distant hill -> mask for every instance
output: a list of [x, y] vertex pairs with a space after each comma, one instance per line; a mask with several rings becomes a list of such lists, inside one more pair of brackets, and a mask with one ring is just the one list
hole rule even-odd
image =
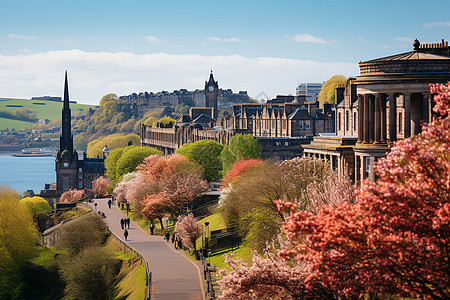
[[[38, 100], [18, 99], [0, 98], [0, 110], [5, 110], [14, 114], [16, 110], [29, 108], [30, 112], [36, 113], [36, 119], [48, 119], [51, 121], [61, 118], [61, 113], [63, 102], [58, 102]], [[31, 127], [35, 122], [29, 122], [0, 117], [0, 129], [11, 128], [18, 130], [24, 129], [26, 127]], [[78, 111], [82, 111], [88, 108], [96, 109], [95, 105], [79, 104], [75, 104], [71, 103], [70, 105], [73, 115]]]

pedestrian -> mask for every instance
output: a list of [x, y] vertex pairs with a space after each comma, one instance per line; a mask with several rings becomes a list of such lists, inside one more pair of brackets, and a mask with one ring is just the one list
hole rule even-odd
[[130, 220], [131, 222], [130, 218], [126, 218], [128, 219], [126, 220], [128, 228], [130, 228]]
[[150, 226], [151, 235], [153, 235], [154, 230], [155, 226], [155, 225], [152, 220]]
[[95, 213], [97, 210], [97, 203], [94, 203]]
[[112, 202], [110, 198], [108, 201], [108, 206], [110, 210], [111, 208], [111, 206]]
[[178, 244], [178, 248], [181, 249], [183, 249], [182, 240], [183, 239], [179, 236]]
[[170, 235], [169, 231], [166, 231], [165, 235], [165, 239], [168, 243], [170, 236]]
[[124, 229], [124, 224], [125, 222], [123, 218], [120, 220], [121, 228]]
[[127, 228], [126, 230], [125, 228], [124, 234], [125, 240], [127, 240], [128, 234]]
[[175, 233], [173, 233], [172, 236], [171, 241], [173, 245], [175, 241]]

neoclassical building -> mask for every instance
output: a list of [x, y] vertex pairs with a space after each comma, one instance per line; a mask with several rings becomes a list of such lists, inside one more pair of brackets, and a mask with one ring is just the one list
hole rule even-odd
[[355, 78], [350, 78], [345, 86], [341, 86], [336, 89], [336, 134], [332, 136], [321, 137], [315, 138], [310, 146], [305, 146], [304, 154], [334, 161], [337, 168], [342, 168], [346, 163], [352, 171], [352, 176], [356, 181], [369, 177], [375, 179], [372, 169], [373, 163], [380, 157], [385, 157], [393, 142], [420, 133], [422, 122], [430, 122], [432, 115], [432, 96], [429, 92], [429, 83], [445, 83], [450, 80], [450, 46], [443, 40], [439, 43], [421, 45], [419, 41], [415, 40], [412, 51], [362, 62], [359, 63], [360, 75]]

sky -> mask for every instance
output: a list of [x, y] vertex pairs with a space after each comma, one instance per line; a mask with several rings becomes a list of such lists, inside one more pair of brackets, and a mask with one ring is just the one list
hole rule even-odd
[[450, 40], [450, 0], [406, 1], [401, 0], [355, 1], [303, 1], [299, 0], [249, 1], [243, 0], [211, 1], [170, 1], [61, 0], [55, 1], [1, 0], [0, 8], [0, 97], [29, 99], [34, 96], [62, 96], [65, 69], [69, 75], [70, 98], [80, 103], [97, 104], [102, 96], [109, 93], [120, 95], [143, 92], [172, 91], [176, 89], [202, 89], [212, 69], [221, 89], [245, 90], [254, 98], [293, 94], [297, 85], [304, 82], [322, 82], [337, 74], [354, 77], [359, 74], [358, 62], [409, 51], [415, 37], [423, 44]]

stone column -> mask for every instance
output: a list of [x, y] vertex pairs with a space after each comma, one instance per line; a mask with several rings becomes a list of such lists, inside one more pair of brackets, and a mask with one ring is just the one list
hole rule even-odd
[[369, 110], [370, 104], [369, 99], [370, 95], [364, 95], [364, 106], [363, 127], [364, 131], [363, 136], [364, 143], [369, 143]]
[[380, 143], [381, 141], [381, 99], [380, 94], [376, 94], [375, 97], [375, 103], [374, 122], [374, 143]]
[[404, 120], [404, 138], [407, 138], [411, 136], [411, 93], [404, 93], [404, 105], [405, 109]]
[[430, 95], [428, 94], [423, 93], [422, 96], [422, 105], [423, 115], [422, 113], [423, 118], [423, 122], [425, 123], [429, 123], [430, 121], [429, 113], [430, 115], [429, 107], [429, 103]]
[[384, 143], [385, 143], [387, 139], [386, 132], [387, 128], [386, 109], [386, 94], [381, 94], [381, 117], [381, 142]]
[[394, 93], [390, 93], [389, 96], [389, 138], [390, 142], [393, 142], [397, 140], [397, 105], [396, 94]]
[[362, 143], [364, 139], [364, 127], [363, 123], [364, 107], [364, 96], [362, 95], [358, 95], [358, 142]]
[[374, 117], [375, 113], [374, 108], [375, 110], [375, 104], [374, 97], [373, 95], [369, 95], [369, 107], [368, 111], [369, 119], [369, 143], [373, 143], [374, 141], [374, 128], [375, 122]]

